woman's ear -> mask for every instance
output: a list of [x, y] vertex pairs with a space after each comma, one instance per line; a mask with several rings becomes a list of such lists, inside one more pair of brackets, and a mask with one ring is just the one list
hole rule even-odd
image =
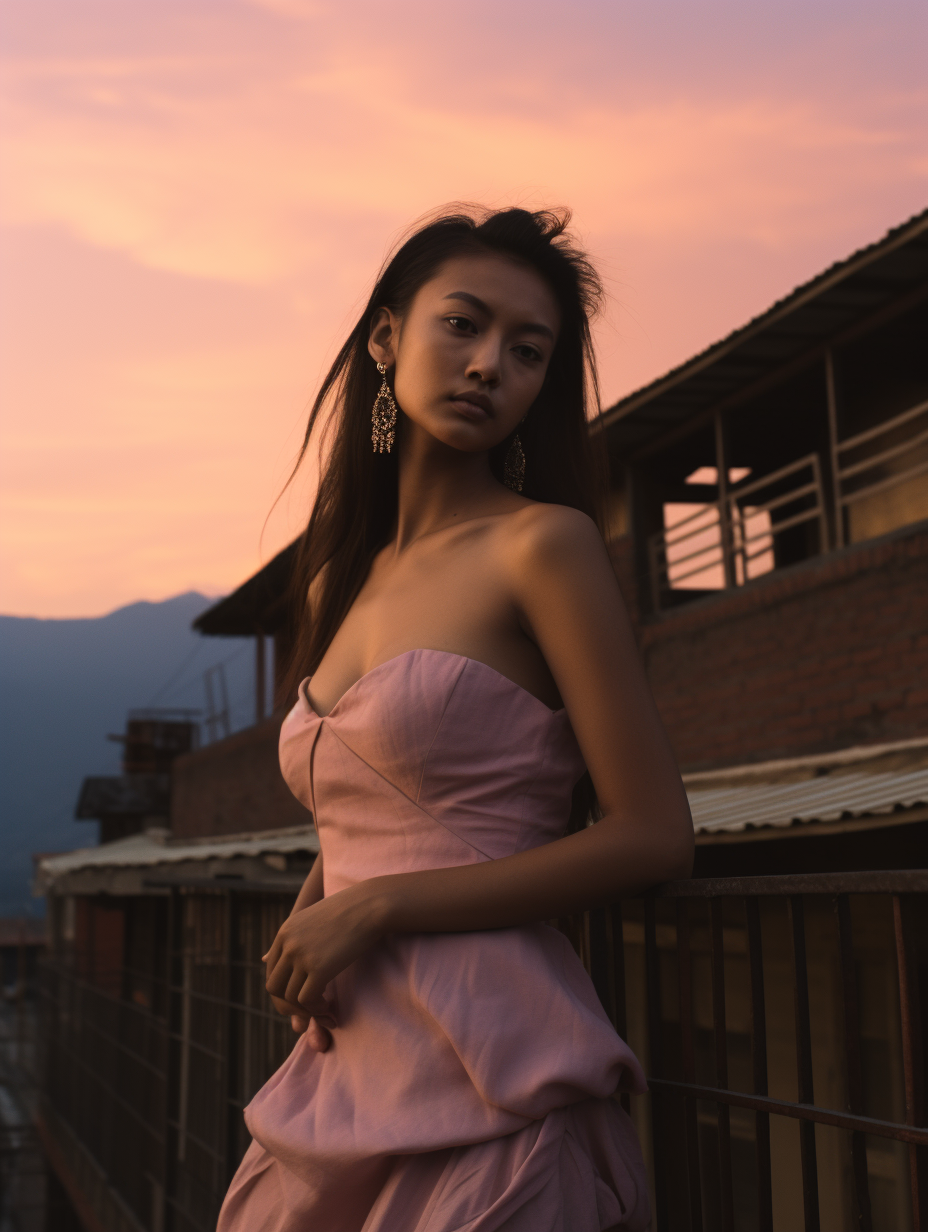
[[377, 363], [384, 363], [390, 368], [395, 362], [394, 345], [398, 331], [399, 322], [389, 308], [381, 307], [376, 310], [372, 318], [368, 344], [368, 349], [371, 356]]

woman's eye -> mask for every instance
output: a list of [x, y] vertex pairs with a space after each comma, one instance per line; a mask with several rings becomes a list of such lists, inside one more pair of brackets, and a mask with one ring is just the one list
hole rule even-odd
[[458, 332], [472, 332], [475, 328], [472, 321], [465, 317], [457, 316], [446, 318], [446, 321]]
[[512, 349], [522, 358], [528, 360], [539, 361], [542, 359], [541, 353], [533, 346], [526, 344], [521, 344]]

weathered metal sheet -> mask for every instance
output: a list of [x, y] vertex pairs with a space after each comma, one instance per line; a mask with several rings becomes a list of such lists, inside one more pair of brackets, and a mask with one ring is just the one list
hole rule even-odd
[[864, 771], [826, 775], [788, 783], [755, 782], [701, 789], [689, 786], [688, 795], [696, 832], [738, 831], [751, 827], [787, 827], [797, 823], [828, 822], [892, 813], [895, 809], [906, 809], [928, 804], [928, 766], [910, 771], [876, 773]]

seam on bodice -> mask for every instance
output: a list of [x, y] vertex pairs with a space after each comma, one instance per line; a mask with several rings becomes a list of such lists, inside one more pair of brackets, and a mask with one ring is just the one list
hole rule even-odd
[[[344, 739], [330, 726], [329, 731], [347, 751], [398, 794], [408, 801], [410, 805], [429, 818], [456, 839], [486, 859], [492, 859], [496, 858], [490, 853], [483, 850], [421, 805], [400, 787], [364, 758]], [[313, 790], [312, 797], [315, 803], [315, 795]]]
[[315, 826], [317, 815], [315, 792], [314, 767], [314, 760], [316, 747], [322, 728], [322, 723], [317, 723], [315, 732], [313, 734], [308, 757], [309, 781], [311, 808], [310, 810], [313, 818], [313, 823]]

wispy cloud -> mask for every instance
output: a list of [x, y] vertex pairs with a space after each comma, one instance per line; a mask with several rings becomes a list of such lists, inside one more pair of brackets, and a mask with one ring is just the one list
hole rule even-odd
[[[10, 0], [4, 66], [2, 219], [7, 248], [6, 363], [5, 608], [70, 613], [194, 586], [228, 587], [257, 562], [261, 524], [288, 466], [307, 396], [392, 238], [415, 217], [445, 200], [476, 199], [491, 204], [568, 204], [616, 295], [617, 305], [598, 333], [607, 395], [613, 396], [680, 360], [809, 275], [921, 206], [927, 181], [926, 89], [910, 44], [919, 5], [752, 5], [750, 21], [736, 0], [555, 4], [480, 0], [465, 12], [407, 0], [387, 13], [366, 0], [346, 6], [300, 0], [157, 0]], [[277, 514], [264, 553], [296, 525]]]

